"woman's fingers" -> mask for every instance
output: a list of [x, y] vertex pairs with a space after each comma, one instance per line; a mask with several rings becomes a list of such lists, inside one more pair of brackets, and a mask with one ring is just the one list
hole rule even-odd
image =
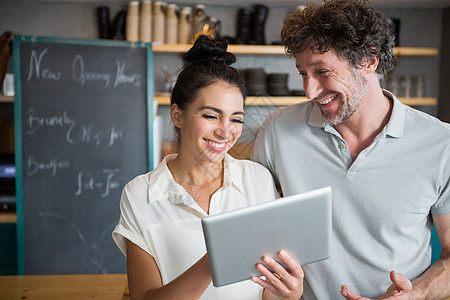
[[256, 277], [252, 278], [253, 281], [259, 284], [276, 295], [282, 298], [289, 298], [292, 296], [301, 295], [303, 292], [303, 282], [304, 274], [302, 269], [298, 263], [287, 253], [284, 251], [279, 251], [278, 256], [285, 266], [280, 263], [271, 257], [265, 255], [262, 259], [263, 263], [258, 263], [256, 266], [257, 270], [266, 278]]
[[301, 267], [297, 261], [293, 258], [286, 252], [282, 250], [280, 251], [279, 251], [278, 255], [283, 262], [284, 262], [292, 276], [303, 279], [304, 275], [304, 273]]
[[257, 264], [256, 269], [262, 274], [266, 272], [268, 272], [268, 276], [262, 275], [264, 276], [259, 277], [255, 276], [251, 278], [252, 281], [262, 286], [263, 288], [268, 290], [274, 294], [278, 294], [278, 291], [275, 285], [276, 283], [274, 279], [270, 279], [270, 277], [269, 272], [271, 275], [271, 273], [265, 266], [261, 264]]

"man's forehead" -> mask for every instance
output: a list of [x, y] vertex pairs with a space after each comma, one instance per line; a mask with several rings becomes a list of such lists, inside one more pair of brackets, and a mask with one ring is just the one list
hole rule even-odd
[[339, 55], [335, 50], [331, 49], [325, 53], [321, 53], [317, 51], [314, 51], [310, 49], [307, 49], [301, 52], [300, 52], [295, 55], [296, 65], [297, 68], [307, 68], [328, 65], [334, 65], [339, 62], [346, 62], [346, 60]]

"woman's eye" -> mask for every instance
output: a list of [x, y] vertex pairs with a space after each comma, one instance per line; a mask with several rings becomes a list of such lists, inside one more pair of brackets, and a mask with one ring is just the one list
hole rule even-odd
[[244, 121], [240, 119], [233, 119], [232, 122], [235, 123], [244, 124]]
[[205, 118], [206, 119], [208, 119], [213, 120], [218, 118], [214, 115], [204, 114], [201, 116]]

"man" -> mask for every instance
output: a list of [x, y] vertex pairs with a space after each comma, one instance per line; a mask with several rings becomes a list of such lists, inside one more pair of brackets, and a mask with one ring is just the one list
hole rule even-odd
[[[333, 220], [332, 257], [323, 261], [303, 266], [305, 274], [303, 299], [340, 299], [342, 295], [348, 299], [365, 299], [358, 296], [383, 299], [442, 299], [450, 294], [450, 125], [402, 104], [394, 95], [380, 87], [379, 80], [394, 67], [395, 59], [393, 55], [394, 37], [382, 16], [366, 0], [329, 0], [322, 5], [312, 4], [302, 11], [298, 10], [286, 18], [282, 31], [282, 40], [289, 54], [295, 57], [296, 67], [302, 77], [306, 95], [311, 101], [282, 108], [272, 113], [265, 122], [255, 142], [252, 158], [270, 169], [285, 196], [331, 185], [333, 192]], [[442, 247], [441, 258], [430, 267], [431, 252], [430, 239], [433, 221]]]

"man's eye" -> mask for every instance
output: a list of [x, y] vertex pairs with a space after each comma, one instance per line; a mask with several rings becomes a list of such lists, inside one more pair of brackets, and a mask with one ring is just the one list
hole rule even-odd
[[232, 119], [232, 122], [235, 123], [244, 124], [244, 121], [240, 119]]
[[319, 73], [321, 75], [328, 75], [330, 71], [328, 70], [319, 70], [318, 74]]

